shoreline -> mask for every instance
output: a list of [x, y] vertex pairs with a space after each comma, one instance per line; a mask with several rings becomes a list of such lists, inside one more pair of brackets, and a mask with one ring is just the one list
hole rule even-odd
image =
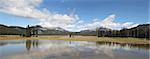
[[61, 40], [76, 41], [84, 41], [99, 42], [108, 42], [120, 44], [133, 44], [146, 45], [150, 45], [150, 40], [147, 40], [139, 38], [125, 38], [111, 37], [98, 37], [100, 38], [93, 36], [74, 36], [70, 38], [67, 36], [46, 36], [32, 37], [26, 37], [12, 36], [3, 36], [5, 37], [0, 36], [0, 40]]

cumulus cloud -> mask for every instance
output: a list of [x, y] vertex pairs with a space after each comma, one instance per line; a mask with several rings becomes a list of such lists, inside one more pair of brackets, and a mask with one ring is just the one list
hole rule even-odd
[[112, 29], [116, 29], [129, 28], [139, 25], [132, 22], [118, 23], [120, 22], [114, 22], [116, 15], [112, 14], [114, 15], [111, 15], [106, 18], [101, 22], [100, 22], [102, 27], [111, 28]]
[[52, 27], [65, 26], [74, 22], [77, 20], [78, 20], [78, 16], [73, 14], [67, 15], [69, 14], [64, 14], [54, 13], [49, 11], [45, 8], [42, 10], [38, 10], [37, 7], [41, 4], [43, 0], [0, 0], [0, 12], [2, 12], [18, 16], [30, 18], [36, 19], [36, 20], [41, 22], [39, 23], [40, 25]]
[[34, 19], [40, 22], [38, 24], [43, 26], [46, 27], [61, 27], [67, 30], [72, 31], [77, 31], [89, 29], [94, 29], [98, 27], [104, 27], [114, 29], [128, 28], [133, 27], [138, 25], [139, 24], [135, 24], [132, 22], [127, 22], [120, 24], [122, 23], [114, 22], [114, 20], [116, 16], [117, 15], [113, 15], [115, 14], [109, 16], [103, 20], [97, 19], [92, 19], [94, 20], [90, 23], [86, 23], [85, 21], [79, 19], [78, 15], [75, 15], [74, 12], [73, 12], [69, 14], [63, 14], [51, 12], [45, 8], [39, 10], [38, 8], [43, 1], [44, 0], [0, 0], [0, 12], [2, 12], [17, 16], [21, 17], [25, 17]]
[[[97, 19], [93, 19], [93, 22], [89, 23], [84, 23], [86, 22], [82, 21], [82, 24], [74, 24], [68, 28], [69, 30], [73, 31], [77, 30], [75, 31], [77, 31], [91, 29], [89, 30], [94, 30], [98, 27], [110, 28], [111, 29], [119, 30], [123, 28], [131, 28], [136, 26], [140, 24], [136, 24], [132, 22], [118, 23], [120, 22], [114, 22], [116, 15], [114, 14], [112, 15], [111, 15], [107, 17], [103, 20]], [[75, 30], [70, 27], [77, 28]], [[66, 26], [66, 28], [67, 28], [67, 27]], [[71, 29], [69, 29], [69, 28], [70, 28]]]

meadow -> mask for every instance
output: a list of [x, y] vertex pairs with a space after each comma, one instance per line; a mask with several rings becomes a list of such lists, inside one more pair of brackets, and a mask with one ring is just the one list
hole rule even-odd
[[103, 37], [89, 36], [71, 36], [73, 37], [58, 35], [52, 35], [46, 36], [32, 37], [24, 37], [9, 35], [10, 36], [6, 35], [1, 35], [0, 38], [0, 40], [62, 40], [77, 41], [92, 41], [97, 42], [95, 41], [107, 42], [111, 42], [123, 44], [123, 43], [132, 44], [150, 44], [150, 40], [146, 40], [145, 38], [130, 38], [132, 37], [128, 38], [116, 37]]

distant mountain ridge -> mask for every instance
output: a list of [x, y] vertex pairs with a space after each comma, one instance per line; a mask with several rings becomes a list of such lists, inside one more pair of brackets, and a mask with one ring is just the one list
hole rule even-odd
[[16, 26], [8, 26], [1, 24], [0, 25], [0, 34], [2, 35], [6, 35], [4, 34], [9, 35], [9, 34], [12, 35], [10, 34], [17, 35], [23, 33], [25, 33], [25, 28], [24, 27]]
[[[71, 32], [64, 29], [60, 27], [53, 27], [49, 28], [43, 27], [39, 25], [34, 26], [30, 26], [31, 29], [39, 29], [38, 34], [41, 35], [70, 35], [68, 34], [76, 35], [80, 35], [93, 36], [97, 36], [99, 33], [99, 36], [114, 37], [131, 37], [146, 38], [150, 38], [150, 24], [141, 24], [137, 26], [129, 29], [125, 28], [120, 30], [114, 30], [107, 28], [103, 28], [101, 27], [94, 30], [83, 30], [79, 32]], [[28, 29], [23, 27], [17, 26], [8, 26], [1, 24], [0, 25], [0, 35], [17, 35], [26, 34], [26, 29]]]
[[[26, 28], [25, 27], [15, 26], [9, 26], [1, 24], [0, 25], [0, 35], [16, 35], [25, 34], [26, 30]], [[68, 31], [64, 29], [59, 27], [47, 28], [43, 27], [39, 25], [35, 25], [37, 26], [31, 26], [29, 27], [33, 29], [34, 28], [39, 28], [40, 30], [39, 34], [40, 34], [43, 35], [41, 34], [46, 35], [55, 35], [62, 34], [66, 34], [70, 31]]]

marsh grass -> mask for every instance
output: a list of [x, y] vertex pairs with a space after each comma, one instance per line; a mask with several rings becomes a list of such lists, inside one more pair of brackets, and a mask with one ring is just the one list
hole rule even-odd
[[100, 38], [93, 36], [75, 36], [70, 38], [67, 36], [46, 36], [32, 37], [26, 37], [12, 36], [0, 36], [0, 40], [64, 40], [79, 41], [99, 41], [110, 42], [123, 43], [138, 44], [150, 44], [150, 40], [147, 40], [139, 38], [125, 38], [111, 37], [98, 37]]

